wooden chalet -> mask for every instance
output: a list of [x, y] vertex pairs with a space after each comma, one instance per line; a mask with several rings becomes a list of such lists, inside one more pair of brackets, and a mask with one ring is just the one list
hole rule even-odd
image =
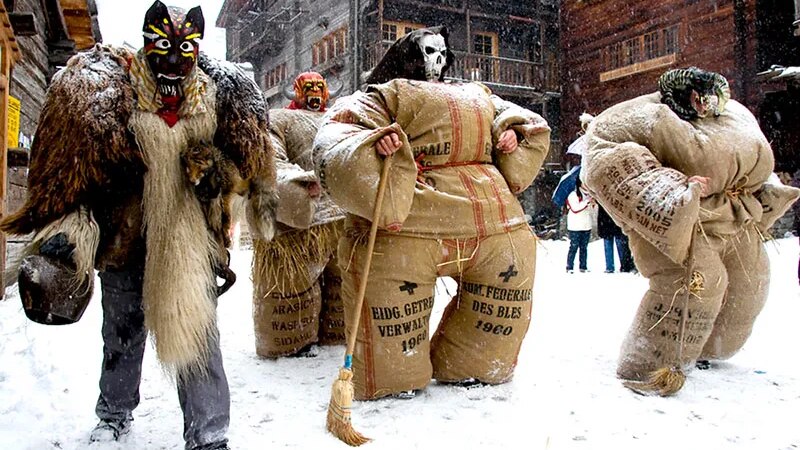
[[[775, 151], [777, 170], [796, 170], [798, 163], [797, 153], [798, 109], [797, 90], [789, 83], [776, 80], [767, 81], [759, 74], [775, 63], [786, 67], [800, 65], [800, 40], [791, 26], [800, 18], [800, 1], [774, 0], [661, 0], [649, 2], [637, 0], [564, 0], [561, 11], [561, 42], [563, 99], [561, 105], [563, 134], [565, 147], [576, 135], [580, 128], [578, 117], [583, 111], [595, 114], [616, 103], [640, 95], [656, 91], [658, 77], [668, 69], [695, 66], [720, 73], [729, 79], [733, 97], [747, 106], [758, 118]], [[790, 134], [794, 135], [794, 141], [786, 137]]]

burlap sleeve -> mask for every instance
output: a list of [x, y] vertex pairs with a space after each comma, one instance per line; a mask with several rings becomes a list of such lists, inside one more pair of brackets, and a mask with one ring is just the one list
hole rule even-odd
[[278, 222], [293, 228], [302, 229], [308, 229], [313, 223], [316, 200], [308, 195], [307, 183], [318, 181], [314, 172], [305, 170], [300, 166], [289, 161], [286, 148], [286, 141], [283, 124], [276, 121], [270, 121], [270, 139], [275, 153], [277, 176], [278, 205], [276, 214]]
[[550, 128], [544, 119], [535, 113], [504, 100], [492, 94], [491, 99], [495, 108], [495, 118], [493, 124], [493, 140], [495, 145], [503, 132], [510, 129], [516, 131], [518, 142], [518, 148], [509, 154], [496, 151], [495, 163], [507, 182], [512, 192], [518, 194], [530, 186], [539, 171], [548, 152], [550, 143]]
[[762, 206], [763, 213], [760, 221], [756, 225], [763, 234], [781, 217], [785, 214], [788, 210], [800, 197], [800, 189], [778, 183], [768, 183], [764, 184], [760, 190], [756, 192], [756, 196]]
[[663, 166], [650, 150], [645, 146], [647, 131], [635, 127], [646, 127], [646, 121], [634, 120], [626, 116], [627, 111], [617, 110], [603, 113], [594, 120], [587, 131], [588, 149], [582, 161], [581, 179], [591, 193], [626, 232], [636, 232], [674, 262], [681, 264], [687, 256], [694, 226], [698, 221], [700, 205], [700, 186], [694, 183], [688, 184], [688, 177], [679, 171]]
[[314, 156], [315, 170], [323, 187], [338, 206], [350, 213], [371, 220], [384, 157], [377, 154], [374, 145], [379, 139], [391, 133], [396, 133], [402, 141], [402, 146], [392, 157], [392, 165], [379, 224], [381, 228], [398, 231], [409, 214], [413, 198], [417, 172], [407, 135], [394, 120], [398, 106], [397, 86], [391, 81], [370, 93], [358, 92], [339, 99], [325, 115], [314, 141]]

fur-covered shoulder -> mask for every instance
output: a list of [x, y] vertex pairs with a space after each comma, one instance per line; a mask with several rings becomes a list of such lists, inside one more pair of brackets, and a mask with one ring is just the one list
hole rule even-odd
[[209, 76], [216, 85], [216, 103], [217, 125], [214, 143], [217, 148], [236, 165], [242, 177], [250, 182], [250, 190], [248, 196], [247, 217], [250, 229], [256, 239], [270, 240], [275, 233], [275, 214], [277, 202], [275, 154], [269, 135], [269, 125], [267, 105], [262, 93], [256, 84], [232, 63], [212, 59], [201, 53], [198, 62], [199, 68]]
[[268, 112], [267, 105], [262, 93], [254, 81], [247, 77], [242, 70], [231, 63], [210, 58], [201, 52], [198, 62], [198, 67], [211, 78], [216, 86], [216, 100], [217, 128], [214, 144], [234, 162], [245, 179], [270, 171], [269, 167], [273, 164], [273, 154], [268, 136]]
[[134, 105], [134, 93], [128, 77], [128, 62], [133, 55], [125, 49], [97, 45], [93, 49], [73, 56], [62, 70], [56, 73], [48, 90], [32, 145], [28, 181], [28, 197], [23, 207], [0, 222], [0, 229], [10, 234], [28, 234], [74, 211], [88, 200], [93, 188], [103, 185], [107, 180], [109, 166], [127, 160], [142, 160], [126, 129]]

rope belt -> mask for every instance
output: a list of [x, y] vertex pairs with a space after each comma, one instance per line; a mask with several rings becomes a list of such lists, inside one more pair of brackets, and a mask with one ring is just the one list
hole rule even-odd
[[451, 167], [467, 166], [482, 165], [486, 165], [491, 164], [491, 162], [473, 161], [465, 161], [449, 162], [444, 164], [434, 165], [422, 165], [422, 161], [426, 155], [425, 153], [420, 153], [415, 160], [416, 165], [418, 174], [419, 175], [425, 172]]
[[750, 190], [746, 188], [742, 187], [738, 187], [738, 188], [731, 189], [727, 189], [724, 191], [726, 195], [730, 197], [732, 199], [737, 199], [741, 195], [746, 195], [744, 196], [751, 194]]

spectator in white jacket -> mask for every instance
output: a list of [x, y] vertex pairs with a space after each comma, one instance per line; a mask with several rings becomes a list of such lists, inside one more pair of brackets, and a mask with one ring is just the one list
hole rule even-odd
[[566, 202], [567, 214], [567, 227], [570, 240], [570, 246], [568, 254], [566, 271], [573, 274], [575, 254], [579, 253], [579, 269], [582, 273], [587, 271], [588, 242], [589, 243], [593, 220], [592, 211], [595, 206], [594, 200], [583, 190], [581, 181], [578, 178], [575, 189], [568, 197]]

